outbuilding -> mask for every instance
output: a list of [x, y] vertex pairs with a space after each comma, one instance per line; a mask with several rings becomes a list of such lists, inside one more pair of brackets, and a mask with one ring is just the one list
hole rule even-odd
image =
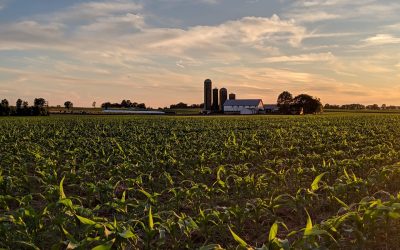
[[264, 109], [266, 113], [277, 113], [279, 112], [279, 108], [277, 104], [266, 104], [265, 106], [264, 104]]
[[238, 99], [234, 100], [229, 100], [225, 101], [224, 105], [224, 113], [229, 114], [257, 114], [263, 111], [264, 111], [264, 105], [262, 100], [260, 99]]

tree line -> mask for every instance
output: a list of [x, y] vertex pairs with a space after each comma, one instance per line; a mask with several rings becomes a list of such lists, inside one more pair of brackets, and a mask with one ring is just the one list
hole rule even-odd
[[43, 98], [36, 98], [35, 97], [33, 106], [29, 106], [28, 102], [21, 99], [18, 99], [15, 106], [10, 106], [9, 102], [7, 99], [3, 99], [0, 104], [0, 116], [46, 116], [50, 114], [46, 108], [46, 100]]
[[307, 94], [301, 94], [295, 97], [288, 91], [284, 91], [278, 96], [277, 103], [278, 108], [280, 113], [285, 114], [314, 114], [319, 113], [323, 111], [323, 106], [319, 98], [313, 97]]
[[180, 103], [170, 105], [169, 109], [199, 109], [204, 107], [204, 106], [203, 102], [202, 104], [193, 104], [189, 105], [185, 103], [181, 102], [178, 102]]
[[145, 109], [147, 108], [145, 103], [141, 103], [133, 102], [129, 100], [122, 100], [121, 103], [114, 103], [106, 102], [101, 105], [101, 106], [103, 109], [116, 108], [130, 108]]
[[377, 104], [368, 105], [356, 104], [335, 105], [326, 104], [325, 103], [324, 109], [337, 109], [356, 110], [391, 110], [400, 109], [400, 107], [398, 106], [389, 105], [383, 104], [380, 106]]

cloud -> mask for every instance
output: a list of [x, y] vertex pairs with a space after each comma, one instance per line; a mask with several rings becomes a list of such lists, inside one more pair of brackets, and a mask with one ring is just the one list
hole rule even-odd
[[327, 6], [330, 7], [334, 6], [353, 5], [361, 5], [370, 3], [376, 1], [374, 0], [354, 0], [350, 2], [347, 0], [310, 0], [302, 1], [304, 0], [299, 0], [294, 3], [295, 6], [312, 7], [323, 7]]
[[287, 14], [290, 18], [293, 18], [296, 22], [303, 23], [310, 23], [322, 21], [338, 19], [343, 18], [341, 15], [337, 14], [328, 13], [324, 11], [318, 11], [316, 12], [312, 12], [306, 13], [302, 12], [298, 13], [295, 12]]
[[[204, 78], [211, 77], [218, 87], [224, 85], [230, 91], [237, 92], [239, 97], [262, 97], [267, 101], [287, 88], [295, 93], [309, 93], [332, 103], [356, 99], [360, 101], [375, 98], [385, 98], [384, 94], [378, 96], [372, 91], [388, 93], [384, 87], [398, 81], [399, 55], [391, 45], [400, 43], [396, 28], [400, 21], [391, 19], [384, 22], [372, 19], [371, 8], [362, 5], [373, 6], [380, 3], [374, 0], [320, 0], [298, 1], [284, 10], [288, 11], [270, 16], [236, 16], [230, 19], [221, 14], [217, 19], [203, 21], [209, 25], [184, 26], [185, 20], [176, 25], [163, 25], [151, 18], [166, 18], [158, 13], [151, 13], [146, 1], [119, 0], [115, 1], [106, 0], [79, 3], [55, 12], [28, 17], [0, 24], [0, 53], [4, 50], [14, 51], [21, 50], [17, 53], [5, 53], [0, 68], [1, 73], [0, 89], [12, 91], [8, 86], [19, 84], [25, 90], [24, 95], [35, 96], [39, 90], [47, 93], [52, 104], [66, 95], [73, 96], [75, 105], [90, 105], [92, 101], [115, 100], [128, 97], [154, 105], [164, 105], [180, 101], [191, 103], [201, 102], [202, 84]], [[198, 8], [200, 4], [229, 4], [223, 1], [192, 0], [185, 8]], [[167, 4], [171, 1], [184, 4], [184, 0], [156, 0], [158, 4]], [[377, 8], [379, 13], [391, 13], [388, 8]], [[370, 31], [384, 28], [377, 36]], [[207, 9], [219, 6], [201, 6]], [[380, 87], [371, 88], [378, 82]], [[251, 6], [263, 3], [259, 1]]]
[[299, 47], [306, 34], [306, 29], [290, 20], [284, 20], [275, 14], [271, 18], [261, 17], [246, 17], [235, 20], [227, 21], [215, 26], [196, 26], [185, 28], [159, 28], [148, 25], [144, 14], [140, 13], [143, 7], [138, 3], [127, 0], [120, 0], [113, 2], [90, 2], [78, 4], [52, 14], [37, 16], [29, 20], [0, 27], [0, 50], [23, 49], [38, 49], [68, 51], [73, 51], [74, 56], [85, 57], [98, 55], [101, 62], [114, 58], [118, 60], [117, 64], [120, 65], [127, 61], [146, 61], [157, 56], [165, 57], [170, 56], [177, 60], [193, 61], [197, 58], [205, 58], [209, 61], [236, 61], [250, 53], [273, 54], [278, 54], [277, 46], [284, 44], [294, 47]]
[[87, 2], [76, 4], [64, 10], [56, 12], [50, 15], [45, 15], [40, 18], [47, 20], [62, 22], [76, 22], [76, 23], [84, 21], [90, 22], [97, 18], [113, 16], [119, 14], [134, 13], [141, 10], [143, 7], [142, 5], [134, 1], [126, 0], [114, 0], [116, 1], [92, 2]]
[[198, 4], [208, 4], [212, 5], [219, 4], [224, 0], [193, 0], [189, 1], [185, 0], [156, 0], [159, 2], [164, 2], [169, 4], [174, 3], [183, 3], [192, 2]]
[[346, 0], [321, 0], [303, 1], [299, 0], [293, 2], [291, 6], [284, 15], [285, 17], [292, 18], [301, 23], [308, 23], [326, 21], [338, 19], [352, 21], [356, 20], [358, 21], [362, 20], [368, 22], [373, 18], [373, 20], [384, 20], [397, 19], [400, 8], [400, 4], [388, 1], [368, 0], [354, 0], [350, 1]]
[[95, 33], [102, 32], [106, 32], [105, 34], [111, 35], [127, 33], [134, 33], [144, 28], [145, 24], [143, 16], [137, 14], [127, 13], [127, 14], [116, 16], [103, 17], [98, 19], [92, 23], [85, 25], [80, 27], [81, 32]]
[[98, 15], [104, 15], [110, 13], [120, 12], [123, 11], [128, 12], [134, 10], [138, 10], [142, 8], [143, 7], [139, 4], [133, 1], [125, 0], [115, 0], [117, 1], [101, 2], [90, 2], [79, 4], [71, 8], [75, 10], [81, 9], [85, 9], [85, 12], [88, 8], [89, 9]]
[[221, 2], [223, 0], [201, 0], [199, 1], [207, 4], [217, 4]]
[[7, 1], [8, 0], [0, 0], [0, 12], [2, 10], [6, 7]]
[[216, 26], [200, 26], [192, 27], [187, 30], [170, 29], [156, 30], [154, 31], [162, 34], [164, 38], [159, 41], [152, 44], [151, 48], [160, 48], [169, 49], [178, 48], [178, 50], [197, 47], [212, 47], [219, 44], [222, 46], [228, 44], [246, 44], [251, 46], [269, 43], [287, 42], [294, 47], [299, 46], [302, 40], [305, 35], [306, 31], [303, 27], [297, 25], [290, 21], [281, 20], [276, 14], [270, 18], [254, 17], [247, 17], [234, 21], [229, 21]]
[[317, 53], [298, 55], [286, 56], [272, 57], [263, 59], [263, 62], [270, 63], [304, 63], [323, 62], [327, 62], [331, 61], [335, 59], [334, 55], [330, 52], [326, 52], [328, 53]]
[[[349, 81], [342, 81], [316, 73], [309, 73], [298, 70], [266, 67], [251, 68], [247, 67], [220, 67], [213, 70], [220, 74], [226, 74], [227, 71], [231, 73], [223, 79], [230, 83], [228, 89], [229, 92], [233, 91], [239, 93], [237, 98], [251, 98], [253, 93], [261, 97], [267, 102], [272, 102], [271, 97], [277, 97], [283, 90], [288, 90], [294, 94], [308, 93], [321, 98], [325, 102], [332, 102], [340, 103], [349, 98], [355, 99], [353, 94], [357, 92], [361, 95], [356, 98], [360, 98], [362, 96], [374, 96], [374, 90], [364, 88], [363, 85]], [[253, 89], [259, 89], [255, 93]]]
[[395, 18], [397, 19], [399, 11], [400, 11], [400, 4], [398, 3], [393, 3], [381, 1], [374, 3], [361, 5], [354, 11], [353, 12], [352, 17], [357, 17], [364, 16], [373, 17], [375, 20], [379, 19], [384, 20], [390, 20], [391, 18]]
[[398, 44], [400, 43], [400, 39], [399, 37], [395, 37], [389, 34], [378, 34], [376, 35], [362, 40], [364, 46], [376, 46], [392, 44]]
[[65, 42], [63, 38], [65, 26], [60, 23], [52, 23], [42, 24], [35, 21], [22, 21], [6, 25], [0, 26], [0, 50], [23, 50], [36, 48], [39, 49], [44, 49], [46, 50], [53, 47], [60, 49]]
[[400, 23], [395, 23], [393, 24], [387, 25], [382, 28], [384, 28], [389, 30], [393, 30], [398, 31], [400, 28]]

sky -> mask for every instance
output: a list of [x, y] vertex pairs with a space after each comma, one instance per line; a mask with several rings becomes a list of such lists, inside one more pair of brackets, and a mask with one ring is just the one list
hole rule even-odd
[[319, 98], [323, 103], [338, 104], [350, 103], [400, 105], [400, 14], [400, 2], [396, 0], [115, 0], [94, 0], [90, 1], [74, 0], [0, 0], [0, 99], [6, 98], [13, 104], [18, 97], [32, 104], [34, 97], [42, 97], [48, 100], [50, 105], [61, 105], [68, 100], [73, 102], [75, 106], [91, 106], [94, 100], [98, 105], [105, 101], [118, 102], [125, 99], [137, 102], [143, 102], [152, 107], [162, 107], [179, 102], [192, 103], [203, 103], [203, 83], [206, 78], [212, 79], [213, 87], [226, 88], [241, 98], [261, 98], [266, 103], [275, 103], [280, 92], [288, 91], [295, 95], [306, 93]]

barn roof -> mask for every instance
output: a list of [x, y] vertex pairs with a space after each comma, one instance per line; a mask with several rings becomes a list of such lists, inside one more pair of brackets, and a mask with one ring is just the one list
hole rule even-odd
[[238, 99], [236, 100], [226, 100], [223, 106], [257, 106], [261, 103], [260, 102], [262, 103], [262, 100], [260, 99]]
[[278, 108], [278, 105], [276, 104], [264, 104], [264, 107], [273, 108]]

